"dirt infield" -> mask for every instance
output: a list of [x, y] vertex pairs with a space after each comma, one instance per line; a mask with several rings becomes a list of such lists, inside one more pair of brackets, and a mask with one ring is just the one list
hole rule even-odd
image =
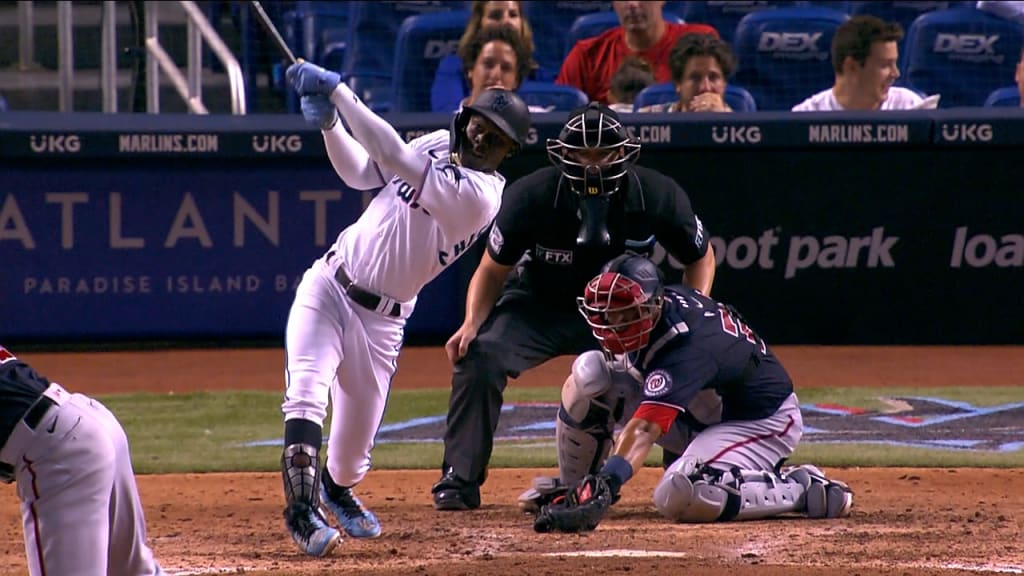
[[[364, 501], [378, 513], [384, 526], [383, 537], [370, 541], [347, 540], [331, 559], [309, 559], [299, 554], [282, 528], [280, 479], [278, 474], [143, 475], [139, 480], [154, 550], [170, 574], [256, 573], [280, 575], [335, 574], [426, 575], [668, 573], [778, 575], [1024, 573], [1024, 479], [1018, 470], [890, 469], [828, 470], [853, 486], [857, 497], [853, 517], [837, 521], [814, 521], [798, 518], [704, 526], [671, 525], [661, 520], [649, 502], [659, 470], [645, 469], [624, 489], [624, 497], [597, 531], [583, 535], [539, 535], [515, 508], [515, 497], [540, 470], [493, 470], [483, 491], [484, 507], [471, 513], [434, 512], [428, 492], [436, 471], [372, 471], [359, 489]], [[24, 354], [42, 373], [53, 375], [78, 392], [113, 393], [143, 390], [280, 389], [284, 351], [273, 349], [53, 354]], [[1024, 348], [847, 348], [778, 347], [799, 386], [971, 386], [1024, 385]], [[411, 348], [404, 350], [395, 387], [447, 386], [449, 369], [440, 348]], [[13, 489], [0, 490], [0, 574], [26, 574], [20, 519]], [[569, 360], [560, 360], [534, 370], [512, 386], [558, 384], [566, 372]]]

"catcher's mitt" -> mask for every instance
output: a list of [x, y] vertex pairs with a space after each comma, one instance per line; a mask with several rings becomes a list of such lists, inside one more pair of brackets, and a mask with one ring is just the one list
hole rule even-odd
[[606, 476], [602, 474], [586, 476], [571, 488], [564, 497], [542, 507], [534, 521], [534, 530], [541, 533], [556, 531], [571, 533], [594, 530], [613, 502], [615, 496]]

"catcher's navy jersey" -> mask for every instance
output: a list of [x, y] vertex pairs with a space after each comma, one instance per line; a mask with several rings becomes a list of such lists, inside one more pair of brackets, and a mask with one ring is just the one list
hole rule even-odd
[[498, 264], [513, 265], [526, 253], [525, 271], [532, 293], [542, 296], [574, 301], [588, 281], [611, 259], [627, 251], [650, 256], [656, 240], [677, 260], [684, 264], [691, 264], [705, 255], [708, 248], [708, 237], [699, 218], [695, 215], [689, 197], [674, 180], [647, 168], [634, 166], [627, 173], [622, 189], [611, 197], [607, 220], [611, 243], [605, 246], [578, 246], [576, 240], [580, 225], [579, 200], [556, 167], [545, 167], [517, 180], [507, 188], [488, 241], [488, 253]]
[[647, 347], [640, 351], [634, 363], [644, 377], [643, 390], [644, 402], [665, 405], [685, 411], [688, 404], [700, 390], [713, 388], [722, 399], [722, 421], [759, 419], [771, 416], [794, 390], [791, 378], [763, 341], [734, 310], [686, 286], [675, 285], [666, 287], [662, 314]]
[[0, 446], [4, 443], [19, 420], [24, 417], [25, 413], [49, 385], [49, 381], [35, 372], [31, 367], [18, 359], [4, 347], [0, 345]]

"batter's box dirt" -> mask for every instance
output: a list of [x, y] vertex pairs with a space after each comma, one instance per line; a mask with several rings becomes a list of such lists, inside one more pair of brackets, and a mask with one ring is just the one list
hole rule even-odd
[[[298, 576], [329, 574], [475, 576], [480, 574], [515, 575], [645, 574], [725, 574], [745, 576], [880, 575], [1024, 574], [1024, 492], [1024, 475], [1018, 470], [958, 469], [828, 469], [829, 474], [849, 482], [856, 494], [852, 517], [841, 520], [810, 520], [796, 516], [764, 521], [706, 525], [677, 525], [660, 518], [649, 499], [661, 470], [647, 467], [624, 487], [623, 496], [595, 532], [578, 535], [534, 533], [531, 518], [520, 514], [514, 500], [535, 475], [552, 473], [550, 469], [495, 469], [483, 488], [483, 507], [473, 512], [440, 512], [433, 510], [429, 490], [437, 475], [436, 470], [372, 471], [359, 488], [363, 501], [379, 515], [385, 531], [379, 539], [366, 541], [346, 540], [333, 556], [324, 559], [306, 558], [296, 549], [284, 529], [281, 511], [283, 500], [279, 474], [218, 474], [141, 476], [139, 480], [154, 550], [165, 566], [180, 574], [212, 574], [235, 573]], [[12, 490], [4, 490], [0, 501], [0, 575], [26, 574], [18, 505]]]

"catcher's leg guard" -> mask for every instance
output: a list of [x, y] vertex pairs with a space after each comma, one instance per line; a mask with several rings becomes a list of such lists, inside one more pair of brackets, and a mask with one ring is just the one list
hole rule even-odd
[[571, 486], [588, 474], [595, 473], [610, 451], [612, 444], [612, 428], [614, 421], [612, 399], [608, 393], [612, 386], [612, 378], [603, 353], [596, 351], [582, 353], [574, 362], [571, 373], [562, 388], [562, 402], [556, 423], [556, 442], [561, 483]]
[[678, 522], [703, 523], [718, 521], [762, 519], [789, 512], [804, 511], [806, 486], [797, 480], [778, 475], [771, 471], [748, 471], [735, 468], [730, 471], [719, 471], [690, 460], [685, 464], [682, 470], [666, 472], [654, 491], [654, 504], [663, 516]]
[[786, 477], [805, 486], [806, 492], [806, 513], [809, 518], [841, 518], [849, 516], [853, 505], [853, 492], [845, 482], [827, 479], [820, 469], [812, 465], [802, 465], [785, 469], [781, 472]]

